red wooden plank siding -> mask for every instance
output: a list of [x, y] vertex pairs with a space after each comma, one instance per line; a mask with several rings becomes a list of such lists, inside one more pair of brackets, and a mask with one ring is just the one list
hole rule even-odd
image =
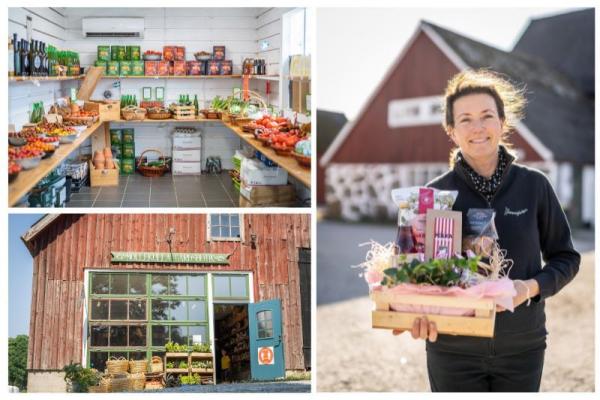
[[[243, 215], [244, 235], [242, 242], [207, 241], [206, 230], [207, 217], [202, 214], [185, 215], [181, 214], [99, 214], [79, 215], [69, 214], [61, 216], [34, 239], [34, 266], [28, 359], [28, 368], [34, 370], [56, 370], [71, 362], [81, 362], [83, 335], [84, 291], [83, 282], [85, 268], [92, 268], [154, 270], [235, 271], [251, 271], [255, 280], [251, 288], [256, 302], [274, 298], [282, 299], [286, 369], [304, 369], [299, 295], [297, 255], [299, 247], [310, 247], [310, 215]], [[232, 253], [229, 266], [192, 266], [184, 264], [152, 264], [110, 265], [110, 251], [135, 251], [168, 252], [170, 247], [166, 241], [170, 227], [175, 227], [172, 244], [174, 252], [193, 252]], [[251, 248], [251, 234], [256, 234], [256, 249]]]

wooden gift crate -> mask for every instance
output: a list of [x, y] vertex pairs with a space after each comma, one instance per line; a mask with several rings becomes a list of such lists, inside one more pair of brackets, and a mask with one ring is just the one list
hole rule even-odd
[[[387, 292], [375, 291], [371, 293], [371, 298], [375, 304], [375, 309], [372, 313], [372, 327], [383, 329], [411, 329], [415, 318], [426, 316], [429, 321], [435, 322], [439, 333], [455, 335], [485, 337], [494, 337], [494, 331], [496, 306], [493, 299], [480, 299], [460, 297], [424, 295], [399, 295]], [[451, 308], [475, 309], [475, 316], [461, 316], [417, 313], [394, 311], [390, 310], [390, 304], [400, 305], [398, 304], [432, 306]]]
[[90, 101], [86, 101], [84, 104], [84, 111], [94, 111], [98, 113], [100, 121], [115, 121], [120, 120], [120, 101], [116, 100], [103, 100], [99, 101], [94, 100]]
[[117, 160], [112, 160], [117, 164], [117, 168], [113, 169], [97, 169], [93, 166], [92, 161], [89, 161], [90, 177], [90, 187], [105, 186], [118, 186], [119, 182], [119, 175], [120, 169]]
[[195, 107], [193, 106], [183, 106], [177, 105], [172, 107], [173, 118], [177, 120], [192, 120], [196, 119], [195, 112]]

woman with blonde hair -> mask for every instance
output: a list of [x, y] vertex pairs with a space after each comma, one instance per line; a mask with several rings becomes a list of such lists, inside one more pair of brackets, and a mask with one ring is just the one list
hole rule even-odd
[[[456, 147], [451, 153], [449, 171], [428, 184], [432, 187], [445, 190], [459, 190], [453, 209], [465, 213], [472, 208], [494, 209], [499, 247], [507, 251], [506, 258], [514, 261], [508, 277], [513, 280], [517, 294], [513, 299], [515, 309], [512, 313], [497, 307], [494, 338], [484, 338], [438, 334], [435, 324], [423, 318], [416, 318], [411, 331], [412, 337], [426, 340], [428, 374], [432, 391], [539, 391], [546, 345], [546, 336], [544, 304], [545, 299], [555, 294], [573, 279], [579, 269], [580, 255], [573, 247], [569, 225], [552, 186], [544, 174], [539, 171], [516, 163], [509, 147], [509, 136], [522, 116], [525, 102], [522, 91], [501, 75], [487, 70], [468, 70], [458, 74], [449, 81], [445, 94], [445, 131]], [[394, 330], [395, 336], [403, 331]]]

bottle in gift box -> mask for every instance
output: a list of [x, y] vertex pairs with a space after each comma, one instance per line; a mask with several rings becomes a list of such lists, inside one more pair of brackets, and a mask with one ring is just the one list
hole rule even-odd
[[405, 217], [406, 213], [409, 211], [409, 207], [408, 203], [402, 203], [399, 208], [398, 221], [398, 229], [396, 238], [395, 243], [395, 254], [406, 254], [415, 252], [415, 241], [413, 237], [413, 230], [410, 224], [406, 224]]

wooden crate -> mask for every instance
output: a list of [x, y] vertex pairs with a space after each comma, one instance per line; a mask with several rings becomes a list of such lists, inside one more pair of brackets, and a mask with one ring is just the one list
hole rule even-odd
[[120, 102], [117, 100], [96, 100], [92, 101], [86, 101], [84, 104], [84, 111], [94, 111], [98, 113], [100, 121], [115, 121], [120, 120]]
[[193, 106], [182, 106], [176, 105], [178, 106], [173, 106], [172, 110], [173, 114], [173, 118], [177, 120], [192, 120], [196, 119], [195, 112], [195, 107]]
[[[99, 170], [94, 167], [91, 161], [89, 161], [90, 177], [90, 187], [105, 186], [118, 186], [119, 182], [119, 170], [118, 164], [116, 169], [105, 169]], [[113, 161], [117, 164], [117, 160], [113, 160]]]
[[[460, 297], [422, 295], [399, 295], [387, 292], [375, 291], [371, 293], [371, 298], [375, 304], [375, 309], [372, 313], [372, 327], [383, 329], [411, 329], [415, 318], [425, 316], [431, 321], [435, 322], [439, 333], [466, 336], [493, 337], [495, 321], [495, 303], [493, 299], [480, 299]], [[398, 304], [432, 306], [451, 308], [475, 309], [475, 316], [461, 316], [417, 313], [392, 311], [389, 304]]]

